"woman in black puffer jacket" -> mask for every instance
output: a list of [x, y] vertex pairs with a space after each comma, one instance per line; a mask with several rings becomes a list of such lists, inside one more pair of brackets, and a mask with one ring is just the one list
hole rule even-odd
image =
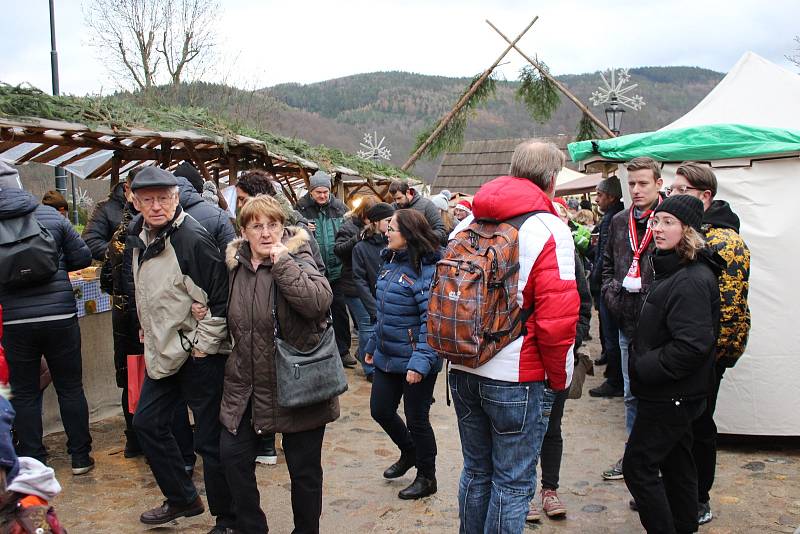
[[697, 532], [698, 507], [697, 480], [692, 451], [692, 422], [703, 413], [711, 387], [715, 343], [719, 328], [719, 293], [717, 277], [724, 261], [706, 247], [699, 230], [703, 214], [703, 204], [688, 194], [666, 198], [657, 209], [651, 222], [656, 250], [651, 260], [655, 275], [640, 316], [629, 360], [632, 393], [638, 398], [638, 411], [626, 448], [623, 464], [626, 484], [635, 500], [642, 524], [649, 534]]

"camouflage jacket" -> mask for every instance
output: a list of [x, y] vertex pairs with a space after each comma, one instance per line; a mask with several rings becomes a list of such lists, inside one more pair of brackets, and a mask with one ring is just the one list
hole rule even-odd
[[720, 364], [726, 367], [733, 367], [746, 348], [751, 322], [751, 318], [747, 300], [749, 288], [750, 254], [749, 249], [739, 234], [739, 220], [726, 201], [716, 200], [705, 213], [702, 229], [710, 248], [718, 252], [727, 263], [727, 267], [719, 277], [720, 303], [720, 332], [716, 345], [716, 357]]

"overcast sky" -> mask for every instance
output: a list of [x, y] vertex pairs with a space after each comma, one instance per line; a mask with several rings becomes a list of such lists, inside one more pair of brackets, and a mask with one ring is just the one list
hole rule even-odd
[[[797, 72], [784, 56], [798, 47], [793, 38], [800, 33], [800, 0], [752, 0], [720, 1], [690, 0], [550, 1], [496, 0], [490, 1], [456, 0], [359, 1], [351, 0], [221, 0], [222, 10], [218, 24], [219, 66], [203, 78], [209, 81], [220, 81], [249, 89], [289, 82], [309, 83], [364, 72], [395, 70], [451, 76], [472, 76], [490, 66], [506, 45], [484, 21], [487, 17], [512, 39], [537, 14], [540, 18], [519, 44], [531, 56], [538, 54], [558, 74], [593, 72], [611, 67], [682, 65], [699, 66], [726, 72], [748, 49]], [[50, 69], [48, 7], [46, 0], [2, 0], [14, 3], [14, 10], [6, 14], [0, 49], [0, 81], [15, 84], [26, 82], [50, 91]], [[62, 92], [76, 94], [112, 92], [121, 85], [109, 75], [89, 41], [80, 0], [55, 0], [57, 36]], [[512, 50], [498, 73], [508, 79], [515, 79], [524, 61]]]

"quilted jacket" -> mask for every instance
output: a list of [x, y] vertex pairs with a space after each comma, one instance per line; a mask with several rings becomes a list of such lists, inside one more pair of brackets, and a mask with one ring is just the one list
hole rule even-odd
[[334, 250], [336, 235], [343, 222], [343, 218], [348, 209], [344, 203], [331, 195], [328, 203], [322, 206], [317, 204], [310, 194], [306, 194], [297, 203], [297, 209], [305, 219], [314, 223], [316, 227], [314, 235], [319, 246], [326, 270], [326, 275], [329, 281], [334, 282], [340, 278], [342, 270], [341, 260], [335, 255]]
[[441, 258], [441, 253], [437, 252], [422, 258], [420, 272], [416, 272], [409, 260], [407, 251], [394, 251], [386, 249], [380, 254], [385, 261], [378, 274], [376, 295], [377, 307], [377, 321], [375, 333], [368, 343], [365, 352], [374, 356], [374, 366], [387, 373], [397, 373], [404, 374], [410, 369], [426, 377], [441, 370], [442, 362], [438, 355], [429, 347], [427, 340], [427, 313], [430, 288], [437, 261]]
[[246, 240], [238, 239], [229, 244], [226, 254], [226, 263], [229, 270], [230, 290], [228, 305], [228, 318], [233, 348], [226, 364], [220, 419], [226, 429], [235, 435], [249, 402], [252, 402], [252, 423], [256, 433], [299, 432], [316, 428], [338, 419], [339, 405], [336, 398], [303, 408], [284, 408], [277, 404], [277, 379], [274, 354], [273, 286], [277, 284], [277, 312], [282, 338], [301, 350], [311, 349], [318, 343], [327, 326], [327, 313], [333, 298], [328, 280], [316, 269], [309, 245], [309, 237], [306, 231], [297, 227], [286, 227], [283, 240], [289, 251], [274, 264], [268, 259], [254, 269], [249, 245]]

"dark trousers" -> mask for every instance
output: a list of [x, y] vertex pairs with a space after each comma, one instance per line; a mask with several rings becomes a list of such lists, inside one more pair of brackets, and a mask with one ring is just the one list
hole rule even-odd
[[[250, 406], [242, 418], [235, 435], [223, 429], [220, 442], [222, 461], [225, 467], [225, 473], [232, 495], [237, 532], [248, 533], [268, 533], [267, 519], [260, 506], [260, 497], [255, 472], [255, 458], [258, 453], [261, 438], [253, 429]], [[291, 483], [291, 496], [294, 524], [293, 534], [315, 534], [319, 532], [319, 521], [322, 510], [323, 471], [321, 463], [321, 453], [325, 426], [310, 430], [294, 433], [283, 433], [283, 446]]]
[[[417, 472], [427, 478], [435, 478], [435, 461], [437, 450], [435, 436], [430, 422], [429, 415], [433, 391], [438, 373], [431, 373], [420, 382], [415, 384], [408, 384], [405, 374], [393, 373], [385, 373], [376, 367], [371, 393], [370, 405], [372, 418], [378, 423], [398, 447], [402, 454], [415, 454]], [[396, 413], [402, 396], [406, 423]]]
[[343, 355], [349, 352], [351, 345], [350, 318], [348, 312], [346, 298], [338, 280], [331, 283], [333, 298], [331, 306], [331, 311], [336, 342], [340, 355]]
[[612, 386], [620, 390], [623, 390], [623, 383], [621, 353], [619, 343], [619, 326], [609, 311], [605, 303], [603, 298], [600, 298], [599, 307], [600, 331], [607, 360], [607, 365], [605, 373], [606, 381]]
[[209, 508], [212, 515], [217, 516], [217, 525], [233, 527], [230, 492], [220, 460], [219, 452], [221, 427], [219, 415], [226, 358], [217, 354], [201, 358], [190, 357], [174, 375], [155, 380], [147, 376], [143, 385], [133, 424], [156, 481], [167, 500], [173, 505], [187, 505], [197, 498], [198, 492], [184, 466], [184, 459], [172, 430], [175, 412], [184, 402], [192, 410], [195, 421], [194, 444], [196, 452], [203, 458], [204, 479]]
[[706, 410], [693, 424], [694, 445], [692, 450], [697, 470], [698, 490], [698, 498], [700, 503], [707, 503], [710, 499], [709, 493], [714, 483], [716, 462], [716, 448], [717, 428], [713, 419], [720, 385], [725, 371], [725, 367], [717, 365], [715, 375], [715, 383], [707, 402]]
[[648, 534], [661, 533], [667, 534], [696, 532], [698, 527], [697, 475], [692, 453], [693, 440], [692, 424], [705, 410], [706, 400], [684, 401], [650, 402], [639, 399], [637, 415], [626, 446], [623, 463], [626, 484], [636, 502], [641, 522]]
[[[128, 371], [127, 367], [129, 355], [143, 354], [144, 346], [139, 342], [138, 331], [134, 331], [138, 322], [132, 319], [131, 312], [124, 308], [125, 304], [119, 300], [115, 300], [112, 305], [112, 323], [114, 350], [114, 362], [117, 386], [122, 389], [121, 398], [121, 405], [126, 425], [125, 433], [128, 444], [135, 449], [139, 447], [138, 438], [133, 428], [133, 415], [128, 408]], [[193, 434], [186, 405], [184, 403], [176, 409], [172, 431], [181, 449], [185, 465], [190, 466], [195, 464], [196, 458], [194, 453]]]
[[60, 320], [8, 325], [4, 326], [2, 343], [5, 349], [10, 375], [10, 385], [13, 392], [11, 403], [16, 413], [14, 424], [18, 441], [17, 452], [19, 456], [28, 456], [46, 462], [47, 453], [42, 442], [42, 392], [39, 385], [41, 358], [45, 357], [58, 399], [61, 418], [67, 437], [67, 450], [72, 457], [89, 455], [92, 441], [89, 429], [88, 407], [82, 383], [81, 337], [77, 317]]
[[565, 404], [569, 394], [569, 389], [555, 393], [549, 417], [547, 429], [542, 442], [540, 455], [542, 488], [557, 490], [559, 486], [559, 478], [563, 447], [563, 440], [561, 430], [561, 425]]

